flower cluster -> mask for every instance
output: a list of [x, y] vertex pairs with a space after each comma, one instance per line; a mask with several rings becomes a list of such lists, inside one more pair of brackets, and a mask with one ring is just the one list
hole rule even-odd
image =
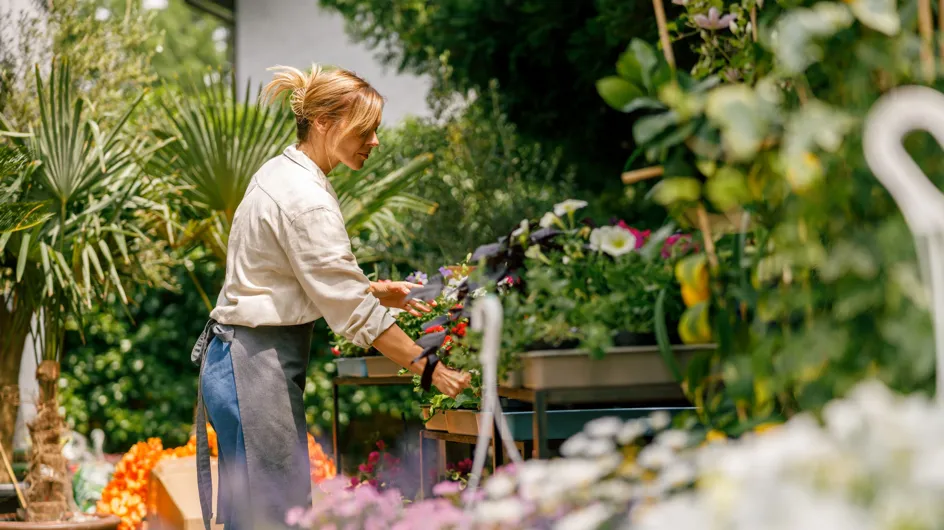
[[[151, 471], [160, 460], [166, 458], [178, 458], [196, 455], [196, 437], [192, 436], [186, 445], [175, 448], [164, 449], [160, 438], [151, 438], [144, 442], [138, 442], [125, 454], [116, 466], [111, 479], [102, 491], [101, 499], [96, 506], [97, 513], [114, 515], [122, 519], [118, 530], [133, 530], [140, 527], [147, 513], [148, 488]], [[217, 451], [216, 434], [212, 427], [207, 424], [210, 452], [215, 456]]]
[[393, 478], [400, 473], [400, 460], [388, 452], [384, 441], [380, 440], [376, 442], [376, 450], [369, 453], [367, 461], [358, 465], [358, 474], [349, 478], [349, 488], [356, 488], [364, 484], [379, 489], [383, 489], [389, 487]]
[[944, 469], [939, 463], [944, 461], [944, 448], [939, 442], [944, 434], [944, 410], [921, 395], [896, 396], [879, 382], [867, 382], [855, 388], [846, 399], [831, 401], [823, 411], [823, 424], [811, 415], [798, 415], [763, 437], [749, 436], [728, 444], [712, 444], [697, 451], [698, 488], [642, 510], [634, 517], [635, 529], [656, 530], [672, 528], [730, 530], [766, 528], [802, 529], [817, 528], [841, 528], [851, 530], [907, 528], [917, 530], [939, 529], [944, 519]]
[[360, 528], [368, 530], [409, 530], [420, 528], [433, 530], [457, 528], [469, 518], [454, 503], [444, 499], [432, 499], [406, 504], [398, 490], [390, 489], [382, 492], [367, 483], [351, 489], [343, 476], [323, 483], [313, 491], [312, 507], [306, 508], [294, 508], [286, 514], [286, 524], [293, 527], [317, 529], [331, 529]]
[[[135, 530], [140, 529], [147, 514], [147, 505], [149, 481], [152, 469], [163, 459], [183, 458], [196, 455], [197, 445], [196, 437], [192, 435], [187, 444], [179, 447], [164, 449], [160, 438], [151, 438], [146, 441], [136, 443], [119, 461], [109, 482], [102, 491], [100, 500], [96, 506], [97, 513], [105, 515], [114, 515], [122, 519], [118, 530]], [[308, 442], [312, 481], [316, 484], [335, 477], [336, 473], [334, 462], [326, 455], [320, 444], [309, 434]], [[208, 423], [208, 442], [211, 456], [217, 456], [217, 433]]]

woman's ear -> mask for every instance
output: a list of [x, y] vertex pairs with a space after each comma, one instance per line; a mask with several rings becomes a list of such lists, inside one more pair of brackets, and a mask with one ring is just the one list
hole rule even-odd
[[330, 123], [328, 119], [324, 116], [318, 116], [314, 121], [314, 128], [317, 132], [323, 136], [327, 133], [330, 128]]

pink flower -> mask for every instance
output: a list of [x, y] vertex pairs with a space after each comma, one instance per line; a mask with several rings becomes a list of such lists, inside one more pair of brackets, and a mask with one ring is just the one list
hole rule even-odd
[[358, 469], [361, 473], [368, 474], [373, 473], [374, 469], [373, 465], [371, 464], [359, 464]]
[[665, 240], [661, 254], [662, 258], [668, 258], [674, 255], [680, 255], [692, 250], [698, 251], [698, 245], [693, 243], [692, 236], [687, 234], [673, 234]]
[[376, 444], [377, 449], [381, 450], [379, 451], [383, 451], [386, 449], [386, 445], [384, 441], [382, 440], [378, 440]]
[[635, 237], [635, 248], [638, 249], [642, 247], [648, 240], [651, 234], [651, 230], [642, 231], [629, 226], [622, 219], [615, 225], [629, 232]]
[[379, 452], [375, 451], [374, 451], [369, 454], [368, 459], [368, 463], [371, 464], [375, 464], [379, 462], [380, 460], [380, 456]]
[[353, 487], [351, 488], [358, 486], [360, 483], [360, 481], [358, 477], [351, 477], [350, 482], [350, 487]]
[[462, 489], [460, 482], [444, 481], [433, 486], [432, 491], [433, 495], [440, 496], [439, 497], [452, 495], [459, 493]]
[[301, 522], [304, 518], [306, 511], [303, 507], [295, 507], [287, 511], [285, 521], [287, 525], [292, 526], [300, 525]]
[[379, 483], [377, 479], [371, 479], [367, 481], [368, 484], [373, 487], [376, 488], [379, 486]]

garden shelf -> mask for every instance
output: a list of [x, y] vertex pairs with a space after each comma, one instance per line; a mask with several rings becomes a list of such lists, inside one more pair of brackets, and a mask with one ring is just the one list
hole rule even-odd
[[[695, 410], [690, 407], [635, 407], [631, 408], [602, 408], [571, 410], [553, 410], [547, 412], [547, 421], [548, 427], [546, 436], [548, 440], [564, 440], [580, 432], [586, 423], [598, 418], [612, 416], [625, 420], [647, 417], [657, 411], [664, 411], [673, 414], [686, 410]], [[446, 412], [448, 433], [475, 437], [483, 426], [484, 413], [467, 410], [452, 410]], [[518, 411], [516, 412], [502, 412], [509, 426], [513, 441], [533, 441], [533, 411]]]
[[371, 357], [341, 358], [335, 360], [338, 376], [343, 377], [388, 377], [398, 375], [401, 367], [386, 357], [380, 356], [375, 356]]
[[[612, 348], [601, 359], [592, 359], [586, 351], [577, 349], [531, 351], [520, 355], [522, 365], [520, 369], [508, 375], [501, 383], [503, 387], [540, 389], [549, 388], [579, 388], [596, 386], [617, 387], [640, 385], [679, 385], [664, 361], [657, 346], [629, 346]], [[673, 346], [673, 353], [683, 370], [695, 354], [713, 350], [717, 347], [713, 344]]]
[[448, 431], [446, 417], [444, 412], [438, 412], [434, 413], [430, 417], [430, 411], [431, 407], [425, 404], [422, 408], [422, 416], [425, 423], [425, 428], [430, 431]]

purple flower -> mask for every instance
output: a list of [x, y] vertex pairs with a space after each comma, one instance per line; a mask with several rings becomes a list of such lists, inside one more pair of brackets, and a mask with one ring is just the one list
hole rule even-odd
[[409, 275], [405, 279], [405, 281], [422, 285], [425, 285], [428, 281], [428, 277], [426, 273], [419, 271], [415, 271]]
[[694, 16], [695, 25], [703, 29], [712, 30], [716, 30], [728, 28], [737, 18], [737, 14], [729, 14], [721, 16], [717, 8], [711, 7], [708, 12], [707, 16], [703, 14], [698, 14]]
[[445, 267], [439, 267], [438, 271], [443, 278], [448, 278], [452, 276], [453, 275], [453, 271]]
[[459, 482], [449, 481], [444, 481], [433, 486], [432, 491], [433, 495], [441, 497], [457, 494], [463, 489]]

